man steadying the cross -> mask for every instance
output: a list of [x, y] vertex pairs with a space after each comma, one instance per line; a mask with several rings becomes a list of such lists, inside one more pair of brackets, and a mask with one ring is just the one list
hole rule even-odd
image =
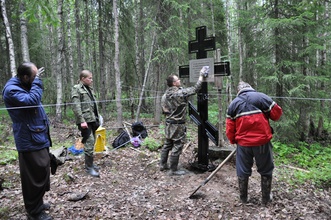
[[169, 168], [167, 161], [168, 161], [169, 152], [170, 152], [170, 156], [169, 160], [170, 164], [170, 175], [184, 175], [186, 171], [178, 170], [178, 166], [179, 158], [186, 140], [186, 128], [185, 124], [187, 104], [188, 102], [188, 97], [197, 93], [200, 89], [202, 84], [203, 78], [208, 77], [208, 67], [203, 67], [200, 71], [200, 75], [196, 85], [188, 88], [182, 88], [180, 80], [177, 75], [171, 75], [166, 79], [168, 87], [165, 93], [162, 97], [161, 102], [162, 110], [166, 117], [165, 128], [165, 134], [166, 140], [163, 147], [161, 151], [160, 168], [161, 171], [168, 170]]

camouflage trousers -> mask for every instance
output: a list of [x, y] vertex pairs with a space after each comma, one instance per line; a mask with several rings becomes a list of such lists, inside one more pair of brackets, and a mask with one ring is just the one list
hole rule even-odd
[[185, 124], [174, 124], [166, 123], [165, 132], [166, 141], [165, 142], [162, 149], [163, 152], [171, 152], [170, 155], [173, 156], [178, 156], [182, 153], [183, 147], [186, 141], [186, 128]]
[[82, 140], [83, 145], [84, 143], [84, 154], [87, 156], [93, 156], [94, 151], [95, 139], [95, 131], [97, 130], [98, 126], [95, 122], [91, 122], [93, 123], [88, 123], [88, 128], [84, 129], [79, 126], [81, 125], [78, 125], [78, 127], [81, 132]]

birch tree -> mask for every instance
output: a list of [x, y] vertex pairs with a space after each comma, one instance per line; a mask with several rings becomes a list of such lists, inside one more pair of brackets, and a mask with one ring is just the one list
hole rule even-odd
[[[232, 14], [230, 13], [231, 9], [230, 0], [226, 0], [226, 7], [225, 5], [226, 11], [226, 18], [227, 36], [227, 42], [228, 48], [229, 60], [232, 60], [232, 46], [230, 45], [234, 44], [232, 42], [232, 25], [231, 27]], [[231, 103], [232, 99], [232, 89], [231, 84], [232, 80], [232, 76], [228, 76], [226, 80], [226, 88], [227, 100], [226, 104], [227, 106]], [[230, 71], [232, 68], [232, 62], [230, 62]]]
[[[243, 68], [244, 70], [243, 62], [244, 58], [243, 37], [242, 28], [239, 21], [238, 30], [238, 42], [239, 58], [239, 81], [242, 80], [243, 80]], [[237, 0], [237, 13], [238, 19], [240, 22], [241, 18], [241, 10], [242, 4], [241, 0]]]
[[63, 74], [62, 75], [62, 70], [63, 50], [64, 39], [63, 38], [63, 11], [63, 0], [59, 0], [58, 2], [58, 6], [57, 10], [58, 16], [61, 22], [57, 30], [58, 44], [57, 48], [58, 48], [57, 54], [56, 77], [57, 81], [56, 82], [57, 86], [57, 90], [56, 113], [56, 120], [60, 122], [61, 120], [62, 122], [62, 110], [61, 106], [63, 102], [62, 80]]
[[15, 55], [14, 44], [12, 38], [11, 30], [10, 28], [10, 24], [8, 20], [5, 3], [5, 0], [0, 0], [1, 12], [5, 28], [9, 55], [10, 65], [10, 69], [12, 77], [16, 76], [16, 66]]
[[72, 40], [71, 23], [72, 22], [71, 18], [71, 14], [70, 12], [71, 8], [70, 7], [66, 10], [68, 10], [67, 17], [67, 37], [68, 41], [67, 42], [68, 60], [68, 73], [70, 81], [69, 87], [71, 87], [73, 86], [75, 82], [74, 81], [74, 64], [73, 57]]
[[[105, 78], [104, 54], [104, 33], [103, 28], [104, 26], [102, 16], [103, 2], [104, 1], [100, 0], [98, 2], [99, 7], [98, 10], [99, 15], [98, 24], [98, 30], [99, 36], [98, 34], [99, 56], [99, 69], [100, 77], [99, 81], [101, 86], [100, 87], [100, 99], [102, 100], [106, 100], [107, 88]], [[103, 115], [105, 115], [106, 111], [106, 107], [105, 102], [101, 102], [101, 110]]]
[[115, 73], [116, 87], [116, 98], [117, 116], [117, 120], [118, 126], [121, 126], [123, 122], [123, 116], [121, 98], [121, 80], [119, 60], [119, 24], [118, 15], [117, 0], [113, 0], [113, 4], [114, 24], [114, 39], [115, 47], [114, 66]]
[[82, 45], [81, 38], [81, 27], [80, 6], [80, 0], [75, 0], [75, 22], [76, 32], [77, 50], [77, 55], [78, 71], [79, 71], [83, 70], [84, 66], [82, 56], [82, 48], [81, 43]]
[[144, 79], [140, 95], [139, 102], [137, 110], [136, 121], [139, 121], [140, 113], [143, 100], [143, 97], [147, 80], [149, 71], [150, 70], [150, 66], [152, 61], [152, 56], [153, 52], [154, 44], [156, 37], [156, 31], [154, 31], [151, 45], [150, 49], [150, 53], [149, 58], [147, 62], [147, 68], [144, 77]]
[[22, 51], [23, 61], [30, 61], [29, 49], [28, 42], [27, 27], [26, 23], [26, 18], [24, 17], [25, 7], [23, 2], [21, 2], [20, 5], [20, 19], [21, 37], [21, 47]]

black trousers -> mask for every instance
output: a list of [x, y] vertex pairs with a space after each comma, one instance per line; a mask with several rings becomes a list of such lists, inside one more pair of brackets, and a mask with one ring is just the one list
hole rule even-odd
[[237, 176], [242, 177], [247, 177], [251, 176], [253, 164], [255, 159], [256, 166], [257, 168], [257, 172], [262, 176], [272, 176], [274, 167], [273, 156], [272, 146], [271, 142], [269, 142], [264, 145], [258, 146], [244, 147], [237, 144], [236, 160], [236, 164]]
[[35, 215], [39, 213], [43, 210], [43, 197], [46, 191], [50, 191], [50, 165], [49, 148], [45, 148], [39, 151], [27, 152], [19, 152], [19, 163], [21, 182], [23, 197], [24, 202], [27, 213], [31, 215]]

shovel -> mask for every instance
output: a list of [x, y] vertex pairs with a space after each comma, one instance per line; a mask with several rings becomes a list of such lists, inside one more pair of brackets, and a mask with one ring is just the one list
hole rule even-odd
[[218, 172], [231, 157], [235, 154], [236, 150], [236, 149], [232, 151], [222, 163], [218, 165], [218, 166], [208, 177], [204, 182], [200, 184], [200, 185], [189, 197], [191, 200], [193, 196], [203, 185], [204, 185]]

